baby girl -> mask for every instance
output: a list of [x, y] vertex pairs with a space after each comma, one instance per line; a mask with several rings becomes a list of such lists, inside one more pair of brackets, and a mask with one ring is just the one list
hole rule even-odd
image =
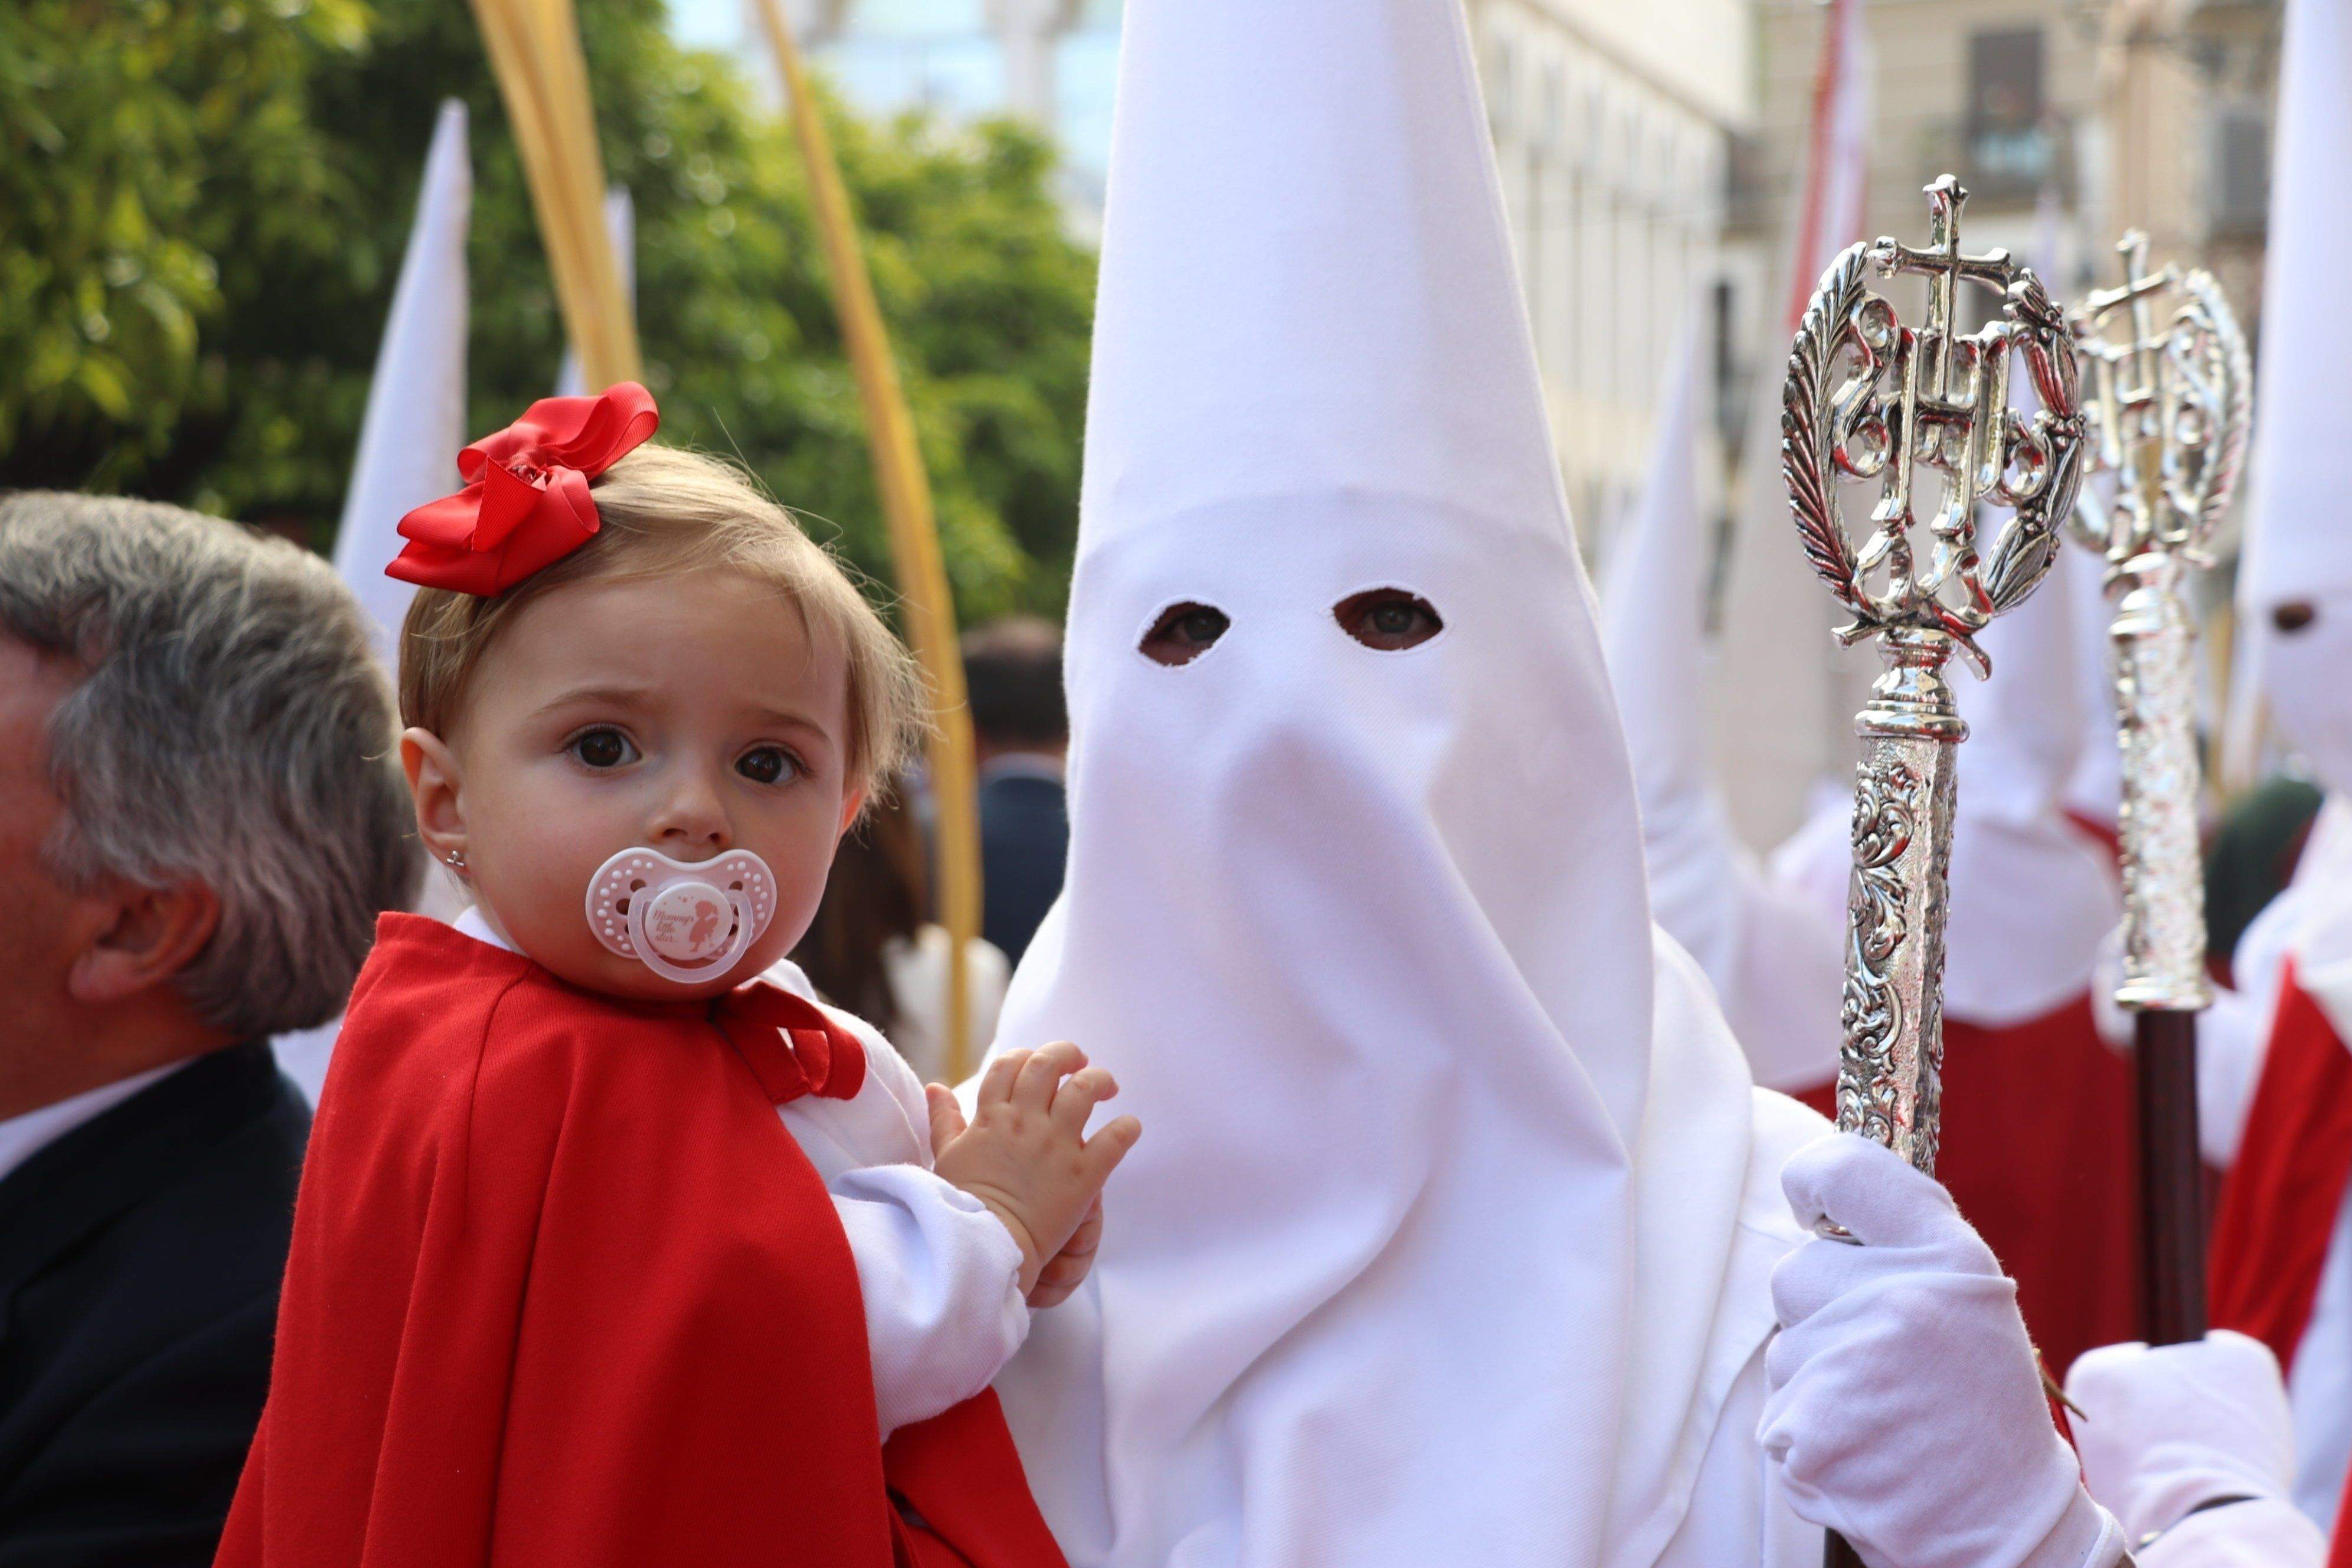
[[903, 650], [833, 560], [732, 468], [655, 445], [652, 398], [628, 383], [594, 398], [547, 399], [460, 458], [467, 489], [409, 515], [393, 574], [421, 584], [401, 638], [402, 751], [422, 838], [472, 899], [456, 927], [391, 914], [353, 993], [314, 1126], [278, 1322], [272, 1389], [222, 1545], [221, 1563], [348, 1564], [1059, 1564], [987, 1386], [1026, 1331], [1028, 1309], [1066, 1296], [1090, 1260], [1101, 1186], [1139, 1134], [1132, 1117], [1084, 1131], [1114, 1084], [1068, 1044], [1000, 1058], [981, 1085], [969, 1127], [945, 1089], [926, 1090], [878, 1034], [820, 1003], [782, 957], [815, 911], [836, 843], [906, 752], [920, 689]]

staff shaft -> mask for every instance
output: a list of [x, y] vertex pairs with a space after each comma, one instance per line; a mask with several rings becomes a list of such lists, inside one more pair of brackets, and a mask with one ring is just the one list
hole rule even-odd
[[1965, 734], [1941, 669], [1952, 646], [1941, 632], [1898, 626], [1886, 634], [1880, 647], [1890, 666], [1855, 721], [1864, 752], [1857, 769], [1837, 1119], [1840, 1129], [1881, 1142], [1926, 1173], [1933, 1174], [1937, 1146], [1942, 1049], [1941, 988], [1948, 895], [1947, 878], [1956, 797], [1957, 747]]
[[2201, 1339], [2206, 1330], [2204, 1174], [2200, 1145], [2197, 1088], [2197, 1016], [2189, 1011], [2150, 1010], [2136, 1016], [2142, 1246], [2142, 1310], [2144, 1336], [2151, 1345], [2177, 1344]]
[[2196, 1014], [2208, 1004], [2201, 859], [2196, 808], [2200, 779], [2194, 720], [2194, 619], [2184, 595], [2184, 565], [2174, 553], [2151, 551], [2130, 559], [2119, 576], [2120, 595], [2112, 633], [2123, 783], [2120, 821], [2125, 889], [2124, 981], [2117, 999], [2135, 1013], [2141, 1208], [2142, 1332], [2152, 1345], [2200, 1339], [2206, 1327], [2203, 1171], [2198, 1134]]
[[[1840, 1130], [1880, 1141], [1924, 1173], [1933, 1174], [1937, 1148], [1942, 1051], [1941, 991], [1949, 854], [1956, 801], [1957, 748], [1966, 733], [1941, 673], [1951, 646], [1940, 632], [1895, 627], [1881, 643], [1888, 667], [1855, 722], [1864, 751], [1857, 769], [1837, 1121]], [[1825, 1539], [1824, 1568], [1864, 1568], [1862, 1559], [1843, 1537], [1832, 1531]]]

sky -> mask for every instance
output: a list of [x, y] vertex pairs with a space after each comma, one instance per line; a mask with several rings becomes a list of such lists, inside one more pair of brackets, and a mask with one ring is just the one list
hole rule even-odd
[[[984, 0], [858, 0], [845, 35], [819, 47], [812, 56], [854, 104], [871, 114], [887, 114], [915, 106], [928, 107], [950, 119], [987, 114], [1002, 107], [1005, 89], [1002, 58], [986, 26]], [[1118, 0], [1087, 0], [1080, 28], [1063, 41], [1056, 73], [1058, 132], [1066, 163], [1067, 195], [1080, 209], [1098, 205], [1102, 172], [1107, 160], [1117, 51]], [[687, 44], [747, 56], [745, 0], [669, 0], [672, 34]]]

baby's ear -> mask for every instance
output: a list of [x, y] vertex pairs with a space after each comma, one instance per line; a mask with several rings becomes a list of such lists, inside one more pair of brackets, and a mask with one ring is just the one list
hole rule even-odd
[[868, 792], [863, 784], [851, 787], [845, 794], [836, 831], [837, 838], [846, 834], [861, 816]]
[[452, 852], [462, 858], [466, 850], [466, 830], [460, 800], [461, 773], [457, 759], [441, 739], [424, 728], [410, 727], [400, 737], [401, 760], [413, 797], [420, 838], [435, 859], [446, 860]]

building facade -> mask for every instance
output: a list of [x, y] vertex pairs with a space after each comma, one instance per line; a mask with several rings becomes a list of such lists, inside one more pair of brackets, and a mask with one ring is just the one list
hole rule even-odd
[[[1752, 126], [1751, 0], [1665, 0], [1636, 10], [1610, 0], [1467, 0], [1511, 217], [1570, 494], [1588, 548], [1605, 550], [1604, 532], [1623, 513], [1643, 474], [1664, 363], [1685, 331], [1719, 337], [1718, 280], [1729, 147]], [[924, 107], [950, 120], [1010, 112], [1053, 135], [1066, 160], [1063, 191], [1077, 228], [1097, 222], [1108, 156], [1120, 8], [1118, 0], [786, 0], [806, 50], [854, 104], [872, 114]], [[769, 76], [748, 0], [674, 0], [681, 32], [692, 41], [742, 53]]]
[[[1675, 0], [1638, 7], [1596, 0], [1472, 0], [1470, 11], [1505, 194], [1571, 499], [1587, 549], [1605, 554], [1643, 476], [1652, 439], [1652, 416], [1677, 347], [1693, 332], [1710, 349], [1720, 334], [1725, 199], [1731, 147], [1752, 128], [1751, 14], [1746, 0]], [[1720, 443], [1710, 429], [1702, 443], [1719, 494]]]

